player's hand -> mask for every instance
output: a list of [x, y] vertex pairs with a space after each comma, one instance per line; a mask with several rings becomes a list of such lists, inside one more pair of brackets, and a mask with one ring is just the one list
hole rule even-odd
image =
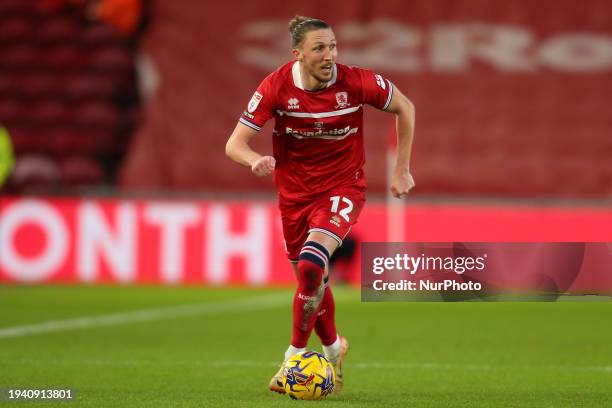
[[261, 177], [269, 175], [273, 172], [276, 162], [273, 156], [263, 156], [257, 160], [251, 165], [251, 169], [254, 174]]
[[391, 185], [391, 191], [392, 195], [396, 198], [402, 198], [406, 197], [409, 192], [415, 185], [414, 179], [408, 170], [404, 170], [402, 171], [394, 171], [392, 178]]

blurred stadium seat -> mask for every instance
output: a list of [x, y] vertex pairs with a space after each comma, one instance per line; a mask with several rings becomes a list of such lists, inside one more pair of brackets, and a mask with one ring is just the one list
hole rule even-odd
[[71, 156], [62, 159], [59, 164], [59, 169], [61, 177], [61, 182], [67, 185], [76, 186], [101, 184], [104, 180], [104, 171], [99, 162], [88, 156]]
[[84, 46], [90, 47], [93, 46], [106, 45], [121, 44], [122, 38], [120, 34], [115, 30], [113, 28], [103, 24], [88, 25], [80, 34], [80, 43]]
[[37, 30], [35, 36], [35, 40], [40, 44], [66, 43], [79, 36], [82, 30], [80, 27], [79, 23], [72, 18], [68, 17], [62, 17], [58, 18], [43, 20], [42, 24]]
[[126, 71], [130, 69], [133, 63], [131, 55], [125, 50], [120, 49], [116, 47], [102, 47], [94, 50], [92, 53], [89, 63], [92, 68], [103, 71], [109, 70]]
[[17, 42], [28, 38], [34, 28], [34, 24], [28, 18], [20, 17], [10, 17], [3, 20], [3, 22], [0, 26], [0, 44], [5, 44]]
[[67, 96], [72, 99], [98, 98], [103, 99], [112, 97], [119, 89], [118, 84], [118, 80], [112, 76], [102, 75], [80, 75], [70, 76], [66, 78], [65, 87], [64, 89]]
[[80, 49], [76, 44], [72, 44], [68, 45], [59, 45], [53, 46], [45, 50], [44, 53], [42, 64], [49, 69], [65, 71], [69, 70], [72, 71], [85, 67], [90, 57], [90, 51], [86, 49]]
[[20, 15], [25, 14], [29, 11], [29, 7], [24, 8], [23, 0], [4, 0], [0, 2], [0, 17], [10, 17], [16, 15]]
[[60, 171], [58, 165], [52, 157], [41, 154], [25, 154], [20, 157], [16, 164], [11, 176], [12, 181], [17, 191], [26, 193], [41, 190], [47, 193], [52, 191], [49, 189], [56, 187], [60, 181]]
[[55, 0], [39, 0], [31, 2], [4, 0], [0, 4], [0, 122], [9, 128], [17, 155], [17, 164], [13, 184], [18, 191], [28, 190], [32, 178], [35, 185], [66, 186], [88, 184], [95, 185], [108, 181], [119, 160], [124, 153], [135, 118], [132, 105], [137, 102], [135, 82], [133, 78], [132, 46], [129, 38], [101, 22], [86, 19], [87, 2]]
[[16, 45], [12, 44], [2, 48], [2, 57], [0, 61], [0, 67], [4, 70], [16, 70], [32, 68], [39, 61], [36, 49], [32, 46], [21, 44]]
[[116, 129], [119, 124], [120, 118], [116, 108], [108, 104], [95, 101], [79, 104], [74, 114], [74, 121], [80, 126], [93, 128]]

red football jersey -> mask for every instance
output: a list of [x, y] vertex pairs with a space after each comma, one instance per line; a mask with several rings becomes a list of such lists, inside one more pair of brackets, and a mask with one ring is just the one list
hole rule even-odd
[[332, 78], [325, 89], [310, 92], [303, 88], [299, 62], [295, 61], [284, 65], [264, 79], [257, 89], [240, 119], [241, 123], [258, 131], [273, 116], [276, 122], [273, 133], [273, 154], [276, 160], [275, 179], [282, 202], [291, 203], [305, 202], [342, 184], [361, 184], [365, 187], [363, 168], [365, 160], [363, 134], [363, 105], [368, 104], [383, 110], [389, 106], [393, 93], [393, 83], [369, 70], [335, 63]]

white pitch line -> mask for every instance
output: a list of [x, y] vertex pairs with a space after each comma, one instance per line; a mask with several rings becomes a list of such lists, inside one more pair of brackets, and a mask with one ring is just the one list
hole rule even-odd
[[612, 372], [612, 366], [588, 366], [558, 365], [560, 366], [552, 365], [519, 365], [513, 366], [478, 364], [456, 364], [434, 363], [356, 363], [354, 368], [367, 369], [373, 369], [377, 368], [384, 369], [421, 369], [444, 370], [460, 370], [481, 371], [490, 370], [513, 369], [540, 369], [589, 371]]
[[233, 312], [262, 310], [289, 305], [291, 300], [289, 294], [272, 294], [226, 301], [212, 302], [145, 309], [127, 312], [94, 316], [87, 316], [62, 320], [56, 320], [24, 325], [0, 328], [0, 338], [12, 338], [38, 334], [92, 328], [104, 326], [112, 326], [140, 322], [145, 322], [183, 317], [206, 315], [216, 315]]
[[[215, 361], [199, 360], [175, 360], [167, 361], [135, 360], [85, 359], [64, 360], [46, 360], [26, 359], [4, 360], [3, 364], [39, 364], [72, 365], [80, 365], [84, 364], [106, 366], [154, 366], [158, 367], [171, 366], [200, 367], [227, 368], [247, 368], [278, 367], [280, 361], [234, 360], [219, 360]], [[515, 370], [519, 369], [526, 370], [538, 369], [551, 370], [582, 371], [594, 371], [606, 373], [612, 373], [612, 365], [592, 366], [566, 365], [499, 365], [477, 364], [452, 364], [432, 362], [423, 362], [419, 363], [401, 362], [394, 363], [384, 362], [355, 362], [346, 366], [357, 370], [371, 369], [393, 370], [395, 369], [456, 370], [481, 371], [490, 370]]]
[[[356, 369], [416, 369], [439, 370], [463, 370], [478, 371], [508, 369], [551, 369], [607, 372], [612, 373], [612, 366], [574, 366], [570, 365], [564, 366], [545, 365], [537, 366], [510, 366], [498, 365], [476, 364], [451, 364], [430, 362], [416, 363], [402, 363], [369, 362], [365, 363], [353, 363], [346, 366]], [[216, 361], [200, 363], [200, 365], [218, 367], [273, 367], [278, 366], [278, 362], [252, 361], [254, 360], [233, 361]]]

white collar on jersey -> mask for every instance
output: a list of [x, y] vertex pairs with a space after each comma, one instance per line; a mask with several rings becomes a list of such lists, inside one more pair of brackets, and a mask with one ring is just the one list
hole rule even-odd
[[[294, 85], [298, 88], [304, 90], [301, 74], [300, 65], [300, 61], [295, 61], [292, 67], [292, 73]], [[332, 76], [331, 80], [327, 83], [326, 87], [330, 87], [336, 82], [337, 78], [337, 67], [334, 63], [333, 69]]]

